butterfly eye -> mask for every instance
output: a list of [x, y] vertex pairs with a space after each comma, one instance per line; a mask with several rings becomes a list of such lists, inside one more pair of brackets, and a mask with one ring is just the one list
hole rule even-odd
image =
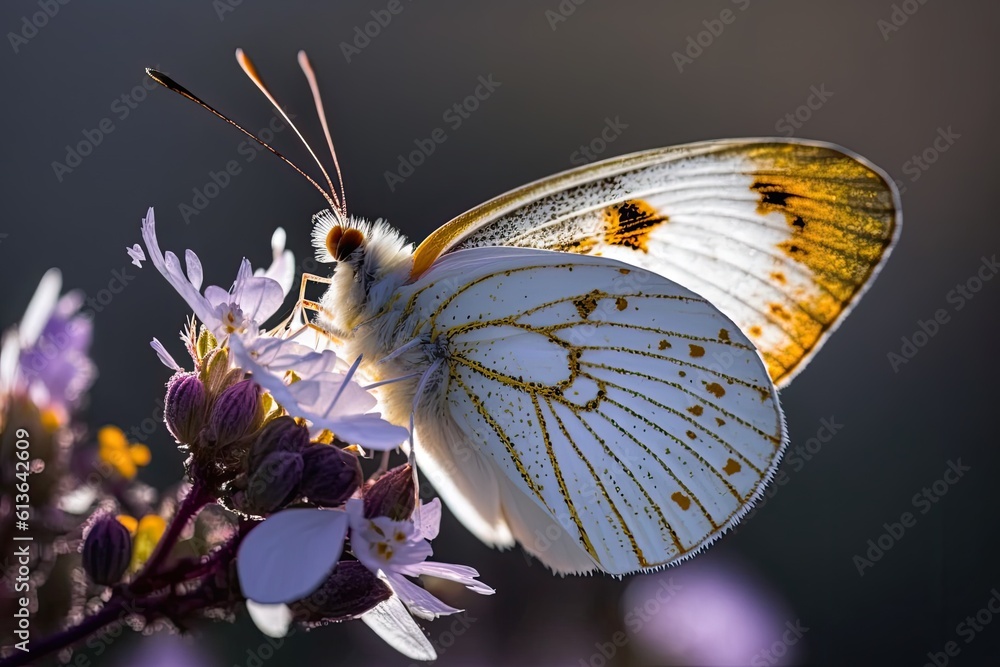
[[338, 260], [338, 248], [344, 231], [343, 227], [337, 225], [330, 228], [327, 234], [326, 241], [326, 247], [330, 256]]
[[364, 243], [364, 237], [361, 231], [351, 228], [345, 230], [343, 227], [338, 225], [331, 228], [327, 235], [326, 244], [329, 254], [337, 261], [344, 261], [356, 250]]

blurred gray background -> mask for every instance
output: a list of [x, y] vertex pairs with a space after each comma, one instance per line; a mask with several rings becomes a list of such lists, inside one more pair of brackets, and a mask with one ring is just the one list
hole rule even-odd
[[[309, 255], [309, 217], [325, 204], [308, 184], [277, 160], [247, 149], [238, 133], [175, 94], [142, 88], [145, 66], [160, 68], [252, 130], [264, 129], [274, 114], [232, 59], [237, 45], [249, 51], [276, 95], [322, 149], [308, 88], [295, 63], [297, 49], [307, 49], [319, 74], [354, 214], [386, 218], [415, 240], [469, 207], [510, 188], [572, 166], [573, 153], [599, 136], [609, 119], [625, 125], [600, 156], [711, 138], [789, 134], [839, 143], [872, 159], [902, 184], [905, 222], [901, 243], [871, 291], [815, 360], [782, 395], [793, 447], [817, 435], [825, 419], [843, 426], [809, 460], [785, 461], [786, 483], [740, 528], [696, 560], [742, 571], [781, 603], [785, 620], [809, 628], [786, 654], [751, 652], [731, 664], [993, 664], [1000, 651], [1000, 622], [986, 606], [1000, 583], [997, 561], [997, 315], [1000, 281], [972, 282], [966, 297], [954, 289], [997, 272], [987, 261], [1000, 251], [996, 211], [998, 4], [981, 0], [799, 2], [791, 0], [474, 2], [399, 0], [402, 9], [365, 47], [345, 57], [344, 46], [390, 2], [211, 0], [177, 2], [69, 1], [33, 31], [37, 0], [8, 0], [0, 5], [3, 155], [0, 237], [0, 325], [16, 321], [46, 267], [62, 267], [66, 284], [97, 298], [123, 268], [131, 279], [96, 315], [95, 356], [101, 372], [88, 412], [93, 424], [138, 425], [152, 413], [168, 375], [146, 344], [153, 335], [169, 340], [183, 323], [186, 307], [153, 270], [130, 267], [124, 249], [139, 240], [139, 220], [153, 204], [163, 246], [196, 249], [206, 264], [206, 283], [231, 281], [241, 256], [266, 265], [273, 227], [285, 226], [297, 258]], [[447, 514], [434, 558], [474, 565], [499, 592], [488, 599], [448, 589], [446, 596], [470, 610], [459, 634], [447, 619], [426, 625], [445, 665], [628, 665], [664, 664], [673, 659], [628, 640], [605, 659], [598, 647], [626, 628], [621, 596], [628, 583], [606, 577], [558, 578], [517, 551], [498, 553], [479, 544]], [[409, 665], [357, 622], [288, 638], [269, 662], [286, 665]], [[245, 620], [196, 628], [196, 648], [208, 665], [245, 665], [264, 638]], [[163, 428], [149, 436], [155, 462], [140, 478], [163, 487], [181, 475], [180, 459]], [[449, 137], [403, 182], [390, 189], [384, 174], [440, 126]], [[916, 523], [860, 576], [856, 559], [908, 510]], [[442, 114], [474, 91], [482, 74], [501, 84], [457, 129]], [[948, 318], [907, 363], [893, 367], [888, 359], [942, 308]], [[232, 160], [240, 170], [194, 217], [181, 211]], [[913, 497], [934, 485], [958, 459], [969, 469], [932, 504]], [[273, 143], [307, 170], [311, 165], [290, 131], [278, 132]], [[67, 162], [67, 145], [96, 144], [80, 161]], [[125, 655], [135, 642], [123, 640], [94, 664]], [[781, 627], [759, 642], [762, 651], [782, 640]], [[681, 578], [689, 564], [664, 574]]]

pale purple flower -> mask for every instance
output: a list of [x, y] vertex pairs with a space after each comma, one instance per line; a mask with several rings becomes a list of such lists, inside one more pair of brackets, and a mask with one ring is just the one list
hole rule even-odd
[[271, 239], [272, 253], [272, 264], [266, 271], [259, 268], [255, 271], [254, 276], [263, 276], [276, 281], [282, 287], [283, 293], [287, 295], [290, 291], [293, 285], [295, 274], [294, 256], [291, 251], [285, 249], [286, 235], [284, 230], [279, 227], [274, 232]]
[[[377, 400], [353, 380], [353, 371], [331, 350], [318, 351], [295, 341], [262, 333], [259, 327], [279, 309], [294, 280], [294, 262], [290, 252], [284, 249], [285, 233], [279, 229], [272, 238], [273, 263], [267, 271], [254, 273], [249, 262], [244, 259], [231, 290], [209, 285], [201, 294], [203, 270], [200, 258], [190, 250], [185, 251], [185, 271], [181, 269], [179, 258], [171, 252], [161, 253], [156, 236], [154, 215], [151, 207], [142, 224], [142, 235], [152, 263], [185, 300], [198, 319], [232, 350], [234, 365], [252, 374], [256, 382], [271, 394], [277, 402], [291, 414], [309, 420], [315, 433], [326, 428], [345, 441], [375, 450], [393, 449], [409, 437], [406, 429], [388, 423], [375, 411]], [[153, 346], [162, 362], [174, 371], [179, 367], [162, 345], [154, 339]]]
[[261, 324], [277, 311], [287, 293], [278, 281], [262, 276], [254, 276], [249, 261], [243, 260], [232, 288], [227, 290], [215, 285], [207, 286], [203, 296], [200, 291], [203, 275], [201, 262], [197, 255], [188, 249], [185, 253], [186, 274], [181, 268], [180, 261], [176, 255], [169, 251], [161, 253], [156, 236], [153, 209], [150, 208], [142, 224], [142, 236], [149, 253], [149, 260], [185, 300], [198, 319], [221, 340], [233, 334], [257, 333]]
[[[372, 571], [386, 577], [392, 588], [414, 614], [427, 619], [461, 611], [446, 604], [405, 578], [427, 575], [459, 582], [476, 593], [491, 595], [495, 590], [476, 580], [478, 572], [471, 567], [425, 561], [433, 553], [429, 541], [437, 535], [441, 513], [440, 501], [436, 499], [419, 507], [410, 521], [393, 521], [387, 517], [365, 518], [361, 499], [353, 499], [347, 502], [346, 511], [296, 508], [277, 512], [253, 529], [241, 545], [238, 560], [238, 571], [245, 596], [261, 604], [288, 603], [302, 598], [315, 590], [327, 577], [340, 558], [348, 525], [351, 529], [351, 549], [357, 559]], [[286, 548], [291, 542], [298, 546], [293, 551]]]
[[290, 509], [274, 514], [250, 532], [241, 544], [237, 560], [237, 568], [243, 593], [251, 602], [247, 604], [251, 617], [263, 633], [276, 637], [285, 636], [292, 619], [287, 604], [301, 599], [322, 585], [340, 559], [348, 526], [351, 532], [351, 549], [358, 561], [389, 583], [395, 595], [361, 616], [362, 620], [385, 641], [408, 657], [421, 660], [435, 659], [435, 651], [409, 613], [429, 619], [462, 611], [443, 602], [406, 578], [426, 575], [459, 582], [476, 593], [493, 594], [495, 590], [476, 580], [478, 572], [471, 567], [427, 561], [432, 552], [429, 541], [438, 535], [442, 507], [438, 499], [419, 506], [409, 521], [393, 521], [386, 517], [364, 518], [363, 500], [353, 499], [347, 502], [346, 510]]
[[784, 646], [782, 664], [796, 664], [795, 656], [801, 645], [795, 635], [786, 635], [786, 624], [794, 624], [797, 618], [772, 592], [742, 567], [710, 556], [658, 573], [633, 578], [622, 597], [623, 622], [638, 647], [655, 657], [654, 662], [681, 665], [733, 665], [776, 664], [768, 650], [784, 637], [791, 636], [795, 643]]
[[142, 261], [146, 260], [145, 254], [140, 244], [136, 243], [131, 247], [126, 247], [126, 251], [128, 255], [132, 260], [132, 264], [141, 269], [142, 267]]
[[187, 636], [158, 633], [139, 642], [113, 663], [117, 667], [133, 667], [138, 664], [147, 667], [209, 667], [213, 664], [218, 664], [218, 660], [209, 660], [214, 656], [204, 652], [204, 643]]
[[179, 371], [183, 370], [179, 364], [174, 359], [159, 340], [154, 337], [150, 343], [150, 345], [157, 355], [159, 359], [167, 368], [175, 371]]
[[351, 530], [351, 549], [356, 558], [372, 571], [385, 577], [394, 591], [414, 615], [429, 619], [462, 611], [444, 603], [426, 590], [410, 581], [407, 577], [429, 576], [455, 581], [480, 594], [491, 595], [495, 590], [475, 579], [480, 575], [475, 569], [467, 566], [426, 561], [433, 552], [429, 541], [438, 535], [442, 507], [439, 499], [420, 505], [410, 521], [394, 521], [387, 517], [365, 518], [363, 500], [353, 499], [347, 502], [346, 508]]
[[[319, 352], [291, 340], [266, 337], [235, 336], [229, 340], [235, 364], [251, 373], [256, 381], [274, 397], [276, 401], [292, 414], [310, 420], [312, 432], [328, 429], [344, 441], [374, 450], [394, 449], [408, 437], [408, 430], [384, 421], [378, 412], [371, 412], [377, 405], [376, 399], [353, 379], [352, 369], [342, 372], [338, 370], [343, 364], [331, 349]], [[290, 370], [299, 378], [290, 384], [285, 384]]]
[[92, 325], [89, 317], [79, 313], [84, 296], [76, 290], [59, 297], [62, 273], [52, 268], [43, 277], [20, 323], [4, 337], [2, 360], [0, 364], [0, 391], [7, 393], [15, 390], [26, 391], [35, 403], [64, 417], [77, 407], [83, 394], [92, 384], [97, 374], [95, 365], [88, 355], [92, 337]]
[[282, 604], [301, 599], [313, 592], [325, 581], [340, 557], [348, 527], [347, 514], [341, 510], [326, 510], [303, 508], [294, 508], [278, 512], [253, 528], [242, 541], [238, 552], [237, 567], [241, 588], [248, 599], [264, 605]]

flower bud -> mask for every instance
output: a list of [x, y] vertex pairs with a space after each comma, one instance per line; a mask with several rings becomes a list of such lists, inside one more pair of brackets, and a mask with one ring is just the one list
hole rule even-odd
[[248, 480], [245, 501], [249, 510], [256, 514], [269, 514], [279, 509], [294, 499], [298, 491], [303, 472], [303, 457], [297, 453], [285, 451], [276, 451], [267, 455]]
[[102, 585], [113, 585], [119, 581], [129, 566], [132, 554], [132, 539], [128, 529], [112, 516], [107, 515], [95, 521], [86, 538], [82, 550], [82, 564], [86, 573], [93, 582]]
[[249, 448], [248, 457], [248, 469], [251, 473], [257, 469], [264, 458], [272, 452], [286, 451], [301, 453], [309, 444], [309, 433], [307, 428], [296, 423], [292, 417], [282, 416], [272, 420], [265, 425]]
[[411, 467], [407, 464], [403, 464], [386, 472], [373, 483], [364, 494], [364, 516], [369, 519], [382, 516], [387, 517], [395, 521], [403, 521], [409, 519], [413, 512], [416, 502], [416, 489]]
[[238, 441], [250, 434], [260, 420], [261, 394], [260, 386], [248, 379], [239, 382], [224, 390], [218, 397], [212, 407], [209, 417], [209, 432], [216, 443], [224, 444]]
[[304, 624], [347, 620], [358, 617], [391, 597], [392, 592], [388, 585], [358, 561], [340, 561], [323, 585], [308, 596], [289, 605], [295, 619]]
[[190, 444], [194, 441], [204, 422], [207, 404], [207, 393], [204, 385], [195, 373], [178, 373], [172, 377], [167, 386], [164, 409], [164, 421], [169, 431], [179, 443]]
[[346, 501], [360, 485], [363, 478], [360, 463], [356, 456], [334, 446], [318, 444], [312, 444], [303, 451], [305, 469], [300, 492], [311, 502], [321, 506], [332, 507], [339, 505]]

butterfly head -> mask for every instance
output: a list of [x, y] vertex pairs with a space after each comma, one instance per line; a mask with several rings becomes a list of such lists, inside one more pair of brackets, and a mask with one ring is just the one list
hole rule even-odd
[[337, 327], [346, 330], [352, 328], [350, 320], [371, 310], [380, 310], [386, 298], [407, 279], [412, 261], [412, 247], [402, 235], [382, 220], [371, 221], [353, 216], [345, 216], [333, 209], [327, 209], [313, 216], [312, 238], [317, 260], [324, 263], [335, 263], [335, 268], [329, 296], [331, 312], [342, 313], [345, 321], [337, 322]]

